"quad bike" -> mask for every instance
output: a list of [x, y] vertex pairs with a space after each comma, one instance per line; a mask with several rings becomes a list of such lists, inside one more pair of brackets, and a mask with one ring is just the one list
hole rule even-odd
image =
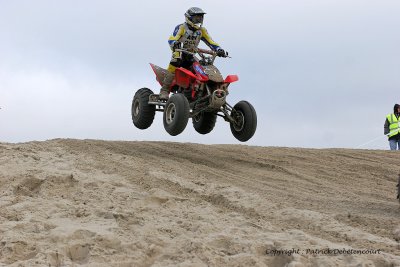
[[[254, 108], [248, 101], [241, 101], [232, 107], [226, 101], [229, 85], [238, 80], [238, 75], [229, 75], [224, 79], [219, 71], [213, 64], [217, 55], [214, 51], [202, 49], [197, 49], [194, 51], [190, 51], [182, 49], [176, 49], [176, 51], [189, 54], [193, 56], [194, 60], [190, 69], [186, 69], [181, 67], [176, 69], [174, 80], [171, 85], [170, 90], [173, 94], [169, 97], [168, 101], [163, 101], [159, 99], [159, 95], [153, 93], [153, 91], [147, 88], [139, 89], [135, 94], [132, 103], [131, 112], [133, 124], [140, 129], [145, 129], [151, 126], [156, 111], [163, 111], [163, 122], [165, 130], [171, 135], [175, 136], [183, 132], [187, 125], [189, 118], [192, 118], [193, 126], [196, 131], [201, 134], [208, 134], [213, 130], [218, 116], [223, 117], [225, 121], [229, 122], [231, 131], [235, 138], [242, 142], [246, 142], [254, 135], [257, 125], [257, 116]], [[161, 85], [167, 72], [167, 70], [152, 64], [150, 64], [156, 75], [156, 79]], [[200, 59], [195, 55], [199, 54]]]

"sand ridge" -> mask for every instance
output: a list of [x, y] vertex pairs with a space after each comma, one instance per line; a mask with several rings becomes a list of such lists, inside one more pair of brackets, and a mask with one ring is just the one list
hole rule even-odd
[[[399, 171], [400, 154], [390, 151], [256, 147], [241, 145], [204, 145], [185, 143], [56, 139], [51, 141], [14, 144], [0, 143], [0, 266], [249, 266], [400, 266], [400, 252], [395, 236], [400, 226], [400, 205], [396, 199], [396, 178]], [[323, 255], [329, 249], [376, 251], [380, 254], [362, 255], [355, 254]], [[307, 250], [321, 253], [317, 255], [307, 254]]]

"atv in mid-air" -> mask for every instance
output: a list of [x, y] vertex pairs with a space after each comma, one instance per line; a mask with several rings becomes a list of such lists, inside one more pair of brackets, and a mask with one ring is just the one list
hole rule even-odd
[[[191, 51], [181, 49], [177, 49], [176, 51], [193, 55], [194, 61], [190, 69], [180, 67], [175, 70], [175, 78], [171, 85], [170, 90], [173, 93], [167, 101], [160, 100], [158, 95], [148, 88], [141, 88], [135, 94], [132, 103], [131, 111], [133, 124], [140, 129], [145, 129], [151, 126], [156, 111], [163, 111], [163, 122], [165, 130], [171, 135], [175, 136], [183, 132], [188, 122], [189, 118], [192, 118], [193, 126], [198, 133], [202, 134], [206, 134], [212, 131], [216, 122], [217, 116], [221, 117], [230, 124], [231, 131], [235, 138], [242, 142], [246, 142], [254, 135], [257, 125], [257, 116], [254, 108], [248, 101], [241, 101], [232, 107], [226, 101], [229, 85], [238, 80], [238, 75], [229, 75], [224, 79], [219, 71], [213, 64], [217, 55], [214, 51], [202, 49], [198, 49]], [[161, 85], [167, 72], [167, 70], [152, 64], [150, 64], [156, 75], [156, 79]], [[196, 56], [200, 55], [200, 59]]]

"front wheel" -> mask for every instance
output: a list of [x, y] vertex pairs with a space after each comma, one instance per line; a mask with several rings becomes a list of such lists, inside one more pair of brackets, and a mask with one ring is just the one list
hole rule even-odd
[[245, 101], [239, 101], [233, 108], [231, 115], [234, 121], [230, 123], [231, 131], [235, 138], [242, 142], [248, 141], [254, 134], [256, 130], [257, 126], [257, 117], [256, 112], [253, 106], [249, 102]]
[[179, 93], [180, 94], [175, 94], [170, 97], [167, 102], [164, 109], [163, 120], [164, 128], [170, 135], [175, 136], [183, 132], [188, 122], [190, 110], [189, 112], [189, 103], [185, 96]]
[[135, 94], [132, 103], [131, 112], [133, 124], [140, 129], [145, 129], [151, 126], [155, 116], [155, 106], [148, 104], [149, 100], [149, 96], [154, 93], [150, 89], [146, 88], [140, 88]]

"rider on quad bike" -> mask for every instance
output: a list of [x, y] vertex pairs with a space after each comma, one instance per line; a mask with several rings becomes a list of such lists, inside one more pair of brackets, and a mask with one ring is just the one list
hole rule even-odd
[[172, 58], [167, 69], [168, 73], [167, 74], [162, 82], [162, 87], [160, 91], [159, 98], [161, 100], [168, 100], [170, 91], [169, 90], [175, 76], [175, 70], [179, 67], [190, 68], [193, 62], [193, 55], [176, 51], [174, 50], [182, 48], [186, 50], [195, 50], [198, 46], [201, 39], [204, 42], [221, 57], [226, 57], [228, 53], [225, 52], [210, 36], [207, 31], [202, 25], [205, 12], [201, 8], [195, 7], [191, 7], [185, 14], [185, 23], [178, 25], [169, 39], [168, 42], [172, 51]]
[[[237, 75], [229, 75], [224, 79], [214, 62], [217, 56], [228, 58], [227, 53], [216, 43], [210, 37], [202, 25], [204, 13], [200, 8], [192, 7], [185, 13], [186, 19], [185, 23], [177, 26], [169, 41], [173, 54], [172, 59], [167, 70], [151, 63], [151, 67], [156, 75], [156, 79], [162, 86], [160, 94], [154, 94], [151, 89], [144, 87], [136, 91], [132, 101], [131, 112], [133, 125], [142, 130], [149, 128], [152, 124], [157, 111], [162, 112], [164, 128], [172, 136], [176, 136], [183, 132], [187, 125], [189, 119], [191, 119], [195, 130], [201, 134], [208, 134], [214, 129], [218, 115], [230, 124], [231, 132], [238, 141], [245, 142], [252, 138], [257, 128], [257, 116], [254, 107], [247, 101], [243, 100], [232, 106], [227, 101], [228, 87], [239, 79]], [[212, 50], [201, 49], [197, 47], [202, 39]], [[169, 96], [170, 91], [174, 94]]]

